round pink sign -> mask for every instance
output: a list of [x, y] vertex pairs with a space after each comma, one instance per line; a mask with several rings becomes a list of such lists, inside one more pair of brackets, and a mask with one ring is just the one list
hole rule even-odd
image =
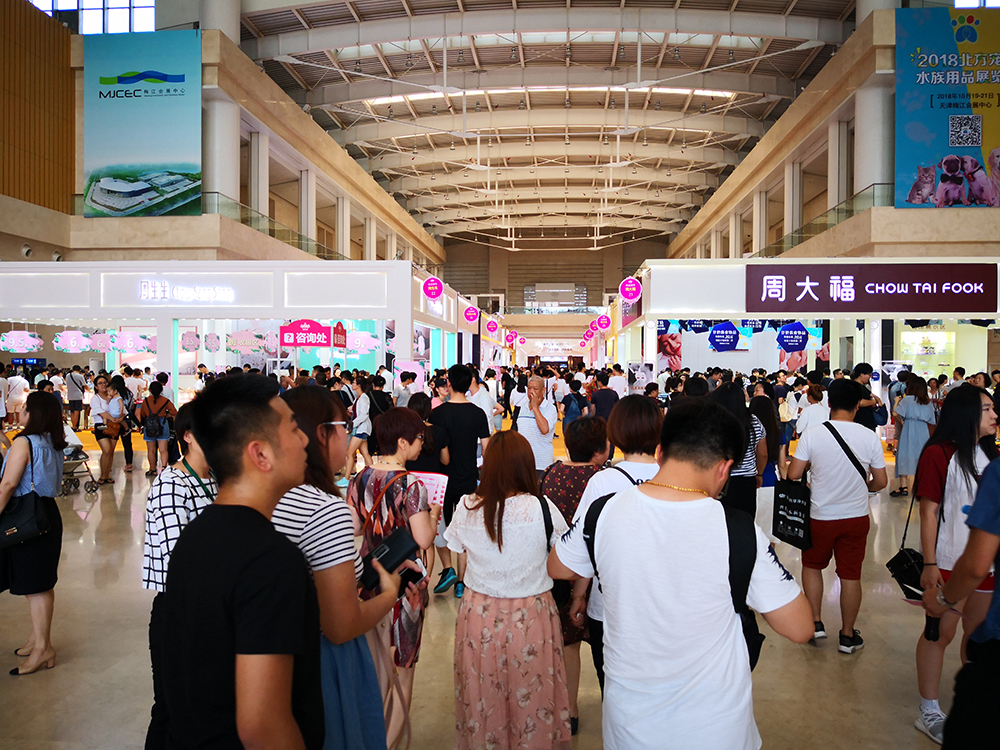
[[601, 315], [597, 320], [597, 327], [601, 330], [606, 330], [610, 328], [612, 322], [610, 316], [606, 315]]
[[493, 333], [497, 332], [499, 326], [497, 322], [492, 320], [488, 321], [486, 327], [488, 332]]
[[466, 308], [464, 312], [464, 316], [467, 322], [474, 323], [479, 317], [479, 310], [475, 307], [471, 306]]
[[595, 335], [594, 332], [588, 329], [584, 334], [584, 340], [588, 341], [592, 339]]
[[591, 321], [589, 325], [590, 330], [594, 332], [598, 332], [598, 324], [596, 319], [592, 321]]
[[526, 338], [524, 337], [520, 337], [518, 341], [519, 344], [522, 345], [526, 344]]
[[517, 331], [512, 329], [509, 333], [516, 339], [518, 337], [518, 333]]
[[516, 337], [514, 333], [510, 332], [506, 335], [505, 340], [507, 344], [512, 344], [516, 341]]
[[637, 278], [630, 277], [623, 280], [619, 287], [620, 296], [627, 302], [634, 302], [640, 298], [642, 294], [642, 284]]
[[587, 346], [587, 342], [585, 341], [581, 341], [580, 343], [580, 347], [582, 348], [586, 348]]
[[422, 286], [423, 293], [428, 299], [435, 300], [441, 297], [443, 293], [443, 282], [439, 279], [435, 277], [430, 277], [425, 280]]

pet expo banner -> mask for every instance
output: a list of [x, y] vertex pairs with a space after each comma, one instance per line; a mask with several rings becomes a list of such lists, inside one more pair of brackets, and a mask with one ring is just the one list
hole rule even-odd
[[935, 8], [897, 9], [896, 15], [895, 207], [1000, 206], [1000, 10]]
[[84, 123], [85, 217], [201, 215], [201, 149], [202, 127], [201, 74], [201, 40], [200, 31], [178, 30], [147, 33], [91, 35], [84, 37]]

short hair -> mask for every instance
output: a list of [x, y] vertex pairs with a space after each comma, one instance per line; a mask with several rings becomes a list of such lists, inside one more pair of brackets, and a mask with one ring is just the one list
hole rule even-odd
[[451, 367], [447, 370], [448, 378], [451, 388], [464, 394], [472, 384], [472, 370], [465, 365], [457, 364]]
[[531, 376], [528, 380], [528, 387], [536, 386], [540, 387], [544, 390], [546, 387], [546, 382], [544, 378], [539, 376]]
[[570, 380], [568, 384], [571, 391], [575, 393], [579, 392], [583, 384], [579, 381], [574, 379]]
[[962, 378], [964, 378], [966, 373], [966, 369], [965, 368], [960, 366], [956, 366], [954, 369], [954, 373], [958, 373], [958, 375]]
[[334, 477], [337, 470], [344, 467], [330, 466], [326, 448], [321, 442], [319, 436], [321, 430], [328, 430], [328, 422], [348, 420], [347, 410], [342, 399], [332, 393], [327, 389], [317, 385], [307, 385], [286, 390], [281, 396], [294, 413], [297, 424], [307, 436], [309, 440], [306, 450], [307, 461], [304, 482], [334, 496], [340, 496]]
[[156, 380], [160, 382], [164, 387], [169, 381], [169, 376], [166, 372], [161, 372], [156, 375]]
[[903, 369], [897, 373], [896, 379], [899, 382], [905, 383], [911, 378], [912, 374], [910, 371]]
[[596, 378], [599, 384], [603, 386], [607, 386], [609, 382], [609, 377], [606, 371], [601, 371], [597, 373]]
[[568, 454], [571, 461], [577, 463], [586, 463], [591, 461], [595, 455], [602, 453], [607, 446], [607, 425], [604, 419], [600, 417], [581, 417], [572, 421], [564, 430], [564, 438]]
[[397, 452], [399, 438], [411, 443], [424, 434], [425, 426], [423, 420], [415, 410], [403, 407], [392, 407], [377, 417], [374, 423], [374, 430], [382, 456], [390, 456]]
[[689, 397], [701, 398], [707, 396], [709, 392], [709, 386], [705, 379], [698, 377], [692, 377], [685, 380], [684, 390], [684, 394]]
[[608, 436], [613, 444], [624, 453], [639, 453], [649, 455], [655, 455], [658, 437], [660, 432], [663, 416], [662, 411], [656, 402], [644, 396], [630, 395], [618, 401], [611, 410], [608, 421]]
[[399, 376], [400, 382], [411, 382], [415, 381], [416, 377], [415, 373], [406, 371], [402, 371]]
[[240, 373], [217, 379], [205, 387], [198, 397], [191, 402], [194, 406], [192, 431], [217, 479], [220, 486], [239, 478], [243, 472], [243, 455], [248, 444], [255, 440], [263, 440], [273, 444], [282, 418], [269, 403], [278, 395], [279, 385], [273, 380], [261, 375], [249, 375]]
[[47, 387], [54, 387], [52, 382], [48, 379], [44, 379], [37, 382], [35, 386], [37, 391], [43, 391]]
[[745, 431], [733, 414], [717, 403], [703, 399], [688, 400], [669, 410], [663, 420], [659, 443], [664, 460], [670, 459], [692, 464], [701, 469], [708, 469], [720, 461], [740, 461], [745, 454], [748, 440]]
[[488, 379], [489, 378], [494, 378], [496, 377], [496, 373], [494, 369], [492, 368], [487, 368], [484, 374], [484, 377]]
[[863, 375], [869, 375], [873, 374], [874, 370], [871, 364], [864, 362], [862, 362], [855, 365], [852, 373], [851, 378], [855, 379]]
[[132, 376], [134, 371], [133, 372], [133, 368], [127, 365], [124, 365], [122, 369], [123, 372], [125, 376]]
[[659, 388], [657, 383], [653, 382], [654, 383], [648, 383], [645, 387], [645, 395], [648, 396], [654, 392], [658, 392]]
[[832, 382], [828, 390], [828, 403], [831, 410], [852, 411], [857, 407], [859, 402], [868, 397], [868, 393], [864, 386], [852, 379], [842, 379]]
[[174, 427], [177, 443], [183, 457], [188, 454], [190, 446], [185, 439], [185, 435], [192, 430], [192, 416], [193, 406], [191, 402], [187, 402], [178, 408], [174, 421]]

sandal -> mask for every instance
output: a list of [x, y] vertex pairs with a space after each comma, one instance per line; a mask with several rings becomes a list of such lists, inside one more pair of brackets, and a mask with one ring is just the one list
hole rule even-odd
[[896, 498], [908, 496], [908, 488], [900, 488], [889, 492], [890, 497]]
[[106, 478], [108, 479], [104, 479], [98, 480], [97, 484], [101, 485], [114, 484], [114, 480], [110, 478]]
[[145, 476], [149, 477], [154, 476], [157, 474], [156, 470], [152, 469], [145, 471]]

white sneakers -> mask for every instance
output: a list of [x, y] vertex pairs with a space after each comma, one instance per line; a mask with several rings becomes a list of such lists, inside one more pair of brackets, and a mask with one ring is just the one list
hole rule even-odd
[[945, 724], [947, 716], [939, 710], [932, 709], [928, 710], [921, 707], [919, 711], [918, 717], [915, 722], [915, 727], [921, 732], [938, 744], [942, 745]]

